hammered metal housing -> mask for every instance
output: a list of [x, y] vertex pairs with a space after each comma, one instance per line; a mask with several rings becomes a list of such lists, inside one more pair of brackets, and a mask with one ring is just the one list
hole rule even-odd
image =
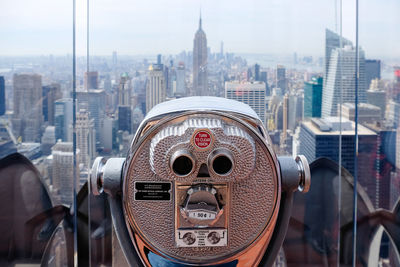
[[[253, 171], [255, 163], [255, 146], [253, 138], [242, 129], [235, 125], [229, 124], [220, 119], [205, 117], [195, 117], [186, 120], [179, 124], [166, 127], [158, 132], [151, 140], [149, 153], [151, 170], [163, 180], [173, 180], [190, 182], [197, 178], [201, 164], [207, 164], [207, 157], [213, 149], [220, 148], [225, 148], [231, 152], [234, 160], [233, 165], [233, 169], [229, 176], [219, 175], [211, 171], [211, 166], [208, 166], [211, 178], [218, 178], [218, 181], [223, 182], [245, 179]], [[187, 150], [195, 157], [195, 169], [193, 173], [187, 177], [181, 177], [175, 174], [169, 166], [169, 160], [174, 153], [179, 150]], [[209, 149], [205, 150], [196, 150], [191, 143], [191, 139], [193, 134], [196, 129], [209, 129], [214, 136], [214, 141]]]
[[[276, 212], [276, 206], [279, 200], [280, 184], [274, 159], [264, 142], [241, 124], [219, 115], [212, 115], [202, 116], [192, 115], [172, 121], [142, 141], [140, 146], [134, 152], [127, 171], [124, 183], [124, 195], [125, 211], [129, 225], [147, 244], [151, 244], [151, 248], [160, 253], [179, 260], [193, 262], [221, 259], [228, 257], [248, 248], [265, 231], [267, 226], [273, 226], [275, 222], [270, 220]], [[169, 181], [189, 184], [196, 181], [198, 172], [201, 164], [207, 164], [207, 158], [212, 149], [222, 147], [232, 151], [234, 159], [234, 168], [231, 174], [225, 177], [210, 173], [209, 183], [225, 183], [229, 185], [230, 194], [230, 205], [228, 226], [228, 245], [224, 247], [202, 247], [198, 248], [176, 247], [175, 242], [175, 205], [174, 200], [168, 201], [134, 201], [135, 189], [134, 182], [139, 181], [160, 182]], [[169, 167], [169, 157], [180, 148], [186, 149], [194, 155], [196, 163], [196, 170], [190, 175], [186, 177], [179, 177], [174, 174]], [[204, 151], [198, 151], [192, 147], [191, 140], [193, 133], [200, 128], [206, 128], [210, 130], [216, 139], [210, 148]]]

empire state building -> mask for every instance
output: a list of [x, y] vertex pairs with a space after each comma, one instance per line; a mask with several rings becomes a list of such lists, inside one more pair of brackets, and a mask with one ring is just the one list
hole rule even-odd
[[193, 86], [192, 95], [204, 96], [209, 95], [207, 77], [207, 42], [206, 35], [202, 28], [202, 21], [200, 15], [199, 27], [195, 35], [194, 41], [193, 54]]

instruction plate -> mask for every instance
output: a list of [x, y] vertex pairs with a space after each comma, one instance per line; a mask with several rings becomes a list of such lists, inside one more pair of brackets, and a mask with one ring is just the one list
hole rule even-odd
[[167, 201], [171, 200], [171, 187], [172, 187], [170, 182], [135, 182], [135, 200], [142, 201], [150, 200], [153, 201]]
[[176, 243], [177, 247], [212, 247], [227, 246], [227, 229], [188, 229], [182, 230], [178, 229], [176, 232]]

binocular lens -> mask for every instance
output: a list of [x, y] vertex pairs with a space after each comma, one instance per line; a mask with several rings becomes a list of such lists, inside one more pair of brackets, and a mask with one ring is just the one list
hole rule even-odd
[[193, 168], [193, 163], [191, 159], [188, 156], [184, 155], [180, 155], [182, 156], [178, 156], [174, 161], [172, 165], [172, 168], [175, 173], [180, 176], [184, 176], [190, 174]]
[[212, 166], [214, 171], [214, 172], [219, 175], [223, 175], [228, 174], [231, 170], [233, 165], [231, 159], [228, 157], [224, 155], [220, 155], [214, 158]]

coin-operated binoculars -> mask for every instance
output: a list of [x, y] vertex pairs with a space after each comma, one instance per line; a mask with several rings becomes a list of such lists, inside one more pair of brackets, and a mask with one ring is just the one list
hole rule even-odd
[[247, 105], [236, 101], [213, 97], [189, 97], [162, 103], [153, 108], [148, 114], [137, 131], [126, 158], [96, 158], [90, 176], [91, 190], [96, 195], [105, 192], [108, 196], [113, 223], [119, 242], [130, 265], [135, 266], [202, 266], [224, 264], [228, 266], [255, 266], [272, 264], [282, 244], [290, 216], [293, 192], [297, 190], [307, 193], [310, 185], [310, 173], [308, 163], [304, 156], [290, 157], [276, 157], [266, 130], [255, 112]]

